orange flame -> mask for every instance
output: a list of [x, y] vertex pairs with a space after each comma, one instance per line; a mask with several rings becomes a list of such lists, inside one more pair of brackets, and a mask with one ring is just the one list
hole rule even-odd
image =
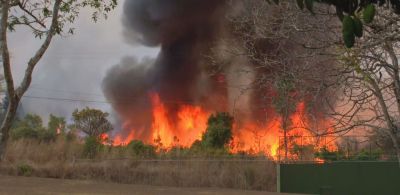
[[[193, 142], [200, 139], [207, 127], [208, 118], [212, 112], [205, 110], [199, 106], [186, 105], [182, 104], [178, 108], [176, 119], [171, 119], [167, 109], [158, 94], [154, 93], [150, 95], [152, 106], [152, 115], [153, 119], [151, 133], [151, 137], [144, 139], [134, 134], [136, 130], [131, 130], [128, 135], [123, 136], [119, 134], [114, 137], [113, 145], [125, 145], [135, 139], [140, 139], [149, 144], [153, 144], [166, 149], [176, 146], [190, 147]], [[252, 121], [246, 121], [239, 126], [234, 123], [233, 138], [231, 145], [231, 152], [240, 152], [242, 151], [253, 154], [260, 153], [277, 158], [283, 154], [283, 147], [280, 139], [283, 135], [283, 130], [281, 126], [282, 118], [277, 116], [270, 120], [265, 124], [260, 125]], [[300, 102], [297, 106], [296, 110], [289, 120], [291, 125], [286, 136], [290, 137], [288, 145], [292, 147], [295, 145], [312, 145], [317, 147], [321, 147], [321, 141], [314, 137], [309, 129], [313, 128], [306, 114], [304, 102]], [[328, 127], [329, 121], [317, 121], [320, 126]], [[335, 149], [334, 142], [330, 140], [331, 144], [327, 148], [332, 150]], [[295, 154], [290, 154], [292, 158]]]

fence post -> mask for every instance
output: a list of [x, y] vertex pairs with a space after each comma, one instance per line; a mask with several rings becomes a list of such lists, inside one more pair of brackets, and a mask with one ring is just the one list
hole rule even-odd
[[280, 176], [281, 178], [280, 173], [280, 163], [278, 160], [276, 168], [277, 169], [276, 173], [277, 183], [277, 192], [280, 193], [281, 191], [281, 189]]
[[[3, 57], [2, 53], [3, 49], [2, 45], [3, 47], [3, 41], [0, 37], [0, 60], [1, 66], [3, 62], [3, 58], [1, 57]], [[1, 4], [0, 5], [0, 25], [2, 20], [2, 4], [3, 4], [2, 0], [0, 0]], [[1, 24], [0, 26], [0, 34], [2, 31], [2, 26]], [[6, 41], [5, 39], [4, 41]]]

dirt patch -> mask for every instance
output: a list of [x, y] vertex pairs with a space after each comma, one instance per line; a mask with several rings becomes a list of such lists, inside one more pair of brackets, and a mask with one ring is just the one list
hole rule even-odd
[[4, 176], [0, 176], [0, 194], [124, 194], [153, 195], [160, 194], [164, 195], [187, 194], [195, 195], [196, 194], [206, 194], [239, 195], [243, 194], [254, 195], [277, 195], [280, 193], [273, 193], [254, 191], [247, 191], [226, 189], [210, 188], [179, 188], [155, 186], [135, 185], [121, 184], [98, 182], [90, 181], [53, 179], [43, 178], [26, 177]]

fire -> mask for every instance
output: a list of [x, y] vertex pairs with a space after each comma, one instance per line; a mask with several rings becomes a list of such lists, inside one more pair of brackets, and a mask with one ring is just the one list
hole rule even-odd
[[143, 140], [143, 138], [137, 136], [134, 129], [130, 130], [128, 135], [117, 134], [114, 138], [113, 143], [115, 145], [125, 145], [135, 139], [140, 139], [145, 142], [165, 148], [170, 148], [177, 145], [185, 147], [190, 147], [193, 142], [201, 138], [202, 134], [206, 130], [208, 117], [211, 113], [206, 111], [199, 106], [181, 105], [177, 113], [177, 121], [172, 121], [169, 116], [170, 116], [166, 107], [160, 99], [159, 94], [150, 94], [153, 109], [152, 112], [153, 121], [151, 125], [151, 137], [147, 139]]
[[[125, 145], [135, 139], [139, 139], [149, 144], [155, 145], [159, 147], [167, 149], [175, 146], [190, 147], [194, 141], [200, 140], [207, 127], [208, 118], [212, 112], [204, 109], [200, 106], [187, 105], [183, 104], [178, 106], [178, 110], [174, 114], [173, 118], [158, 94], [152, 93], [150, 97], [152, 105], [152, 116], [151, 133], [149, 137], [145, 139], [135, 134], [136, 130], [132, 129], [128, 135], [117, 134], [114, 138], [113, 145]], [[244, 152], [254, 154], [264, 154], [272, 157], [275, 159], [282, 158], [284, 154], [283, 135], [282, 122], [282, 118], [277, 115], [264, 124], [258, 124], [253, 121], [241, 121], [237, 120], [233, 129], [233, 139], [230, 148], [232, 152]], [[309, 130], [314, 128], [307, 116], [304, 102], [300, 102], [297, 106], [296, 111], [290, 116], [290, 126], [287, 131], [288, 148], [292, 148], [296, 145], [304, 146], [311, 145], [317, 148], [322, 147], [322, 141], [316, 138], [313, 133]], [[319, 126], [328, 127], [330, 121], [318, 121]], [[330, 140], [331, 144], [327, 148], [331, 150], [335, 150], [334, 142]], [[293, 152], [289, 152], [290, 158], [297, 158]]]
[[178, 145], [185, 147], [189, 147], [195, 140], [200, 139], [204, 131], [206, 130], [208, 117], [211, 114], [198, 106], [182, 105], [177, 113], [177, 122], [171, 121], [168, 116], [168, 113], [164, 105], [157, 94], [151, 94], [151, 98], [153, 107], [154, 108], [153, 112], [152, 137], [154, 143], [162, 146], [168, 148]]
[[129, 144], [130, 141], [134, 140], [136, 136], [135, 135], [135, 131], [133, 130], [131, 130], [128, 135], [124, 137], [122, 134], [119, 134], [114, 137], [113, 141], [113, 145], [125, 145]]

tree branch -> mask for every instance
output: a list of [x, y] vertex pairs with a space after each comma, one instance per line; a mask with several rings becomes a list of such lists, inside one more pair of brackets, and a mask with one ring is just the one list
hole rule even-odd
[[16, 95], [21, 98], [31, 84], [33, 70], [48, 48], [54, 35], [56, 34], [59, 27], [58, 26], [59, 11], [62, 0], [56, 0], [53, 7], [53, 13], [51, 25], [46, 38], [41, 46], [32, 58], [29, 60], [27, 68], [26, 67], [24, 78], [20, 86], [19, 86], [16, 91]]

